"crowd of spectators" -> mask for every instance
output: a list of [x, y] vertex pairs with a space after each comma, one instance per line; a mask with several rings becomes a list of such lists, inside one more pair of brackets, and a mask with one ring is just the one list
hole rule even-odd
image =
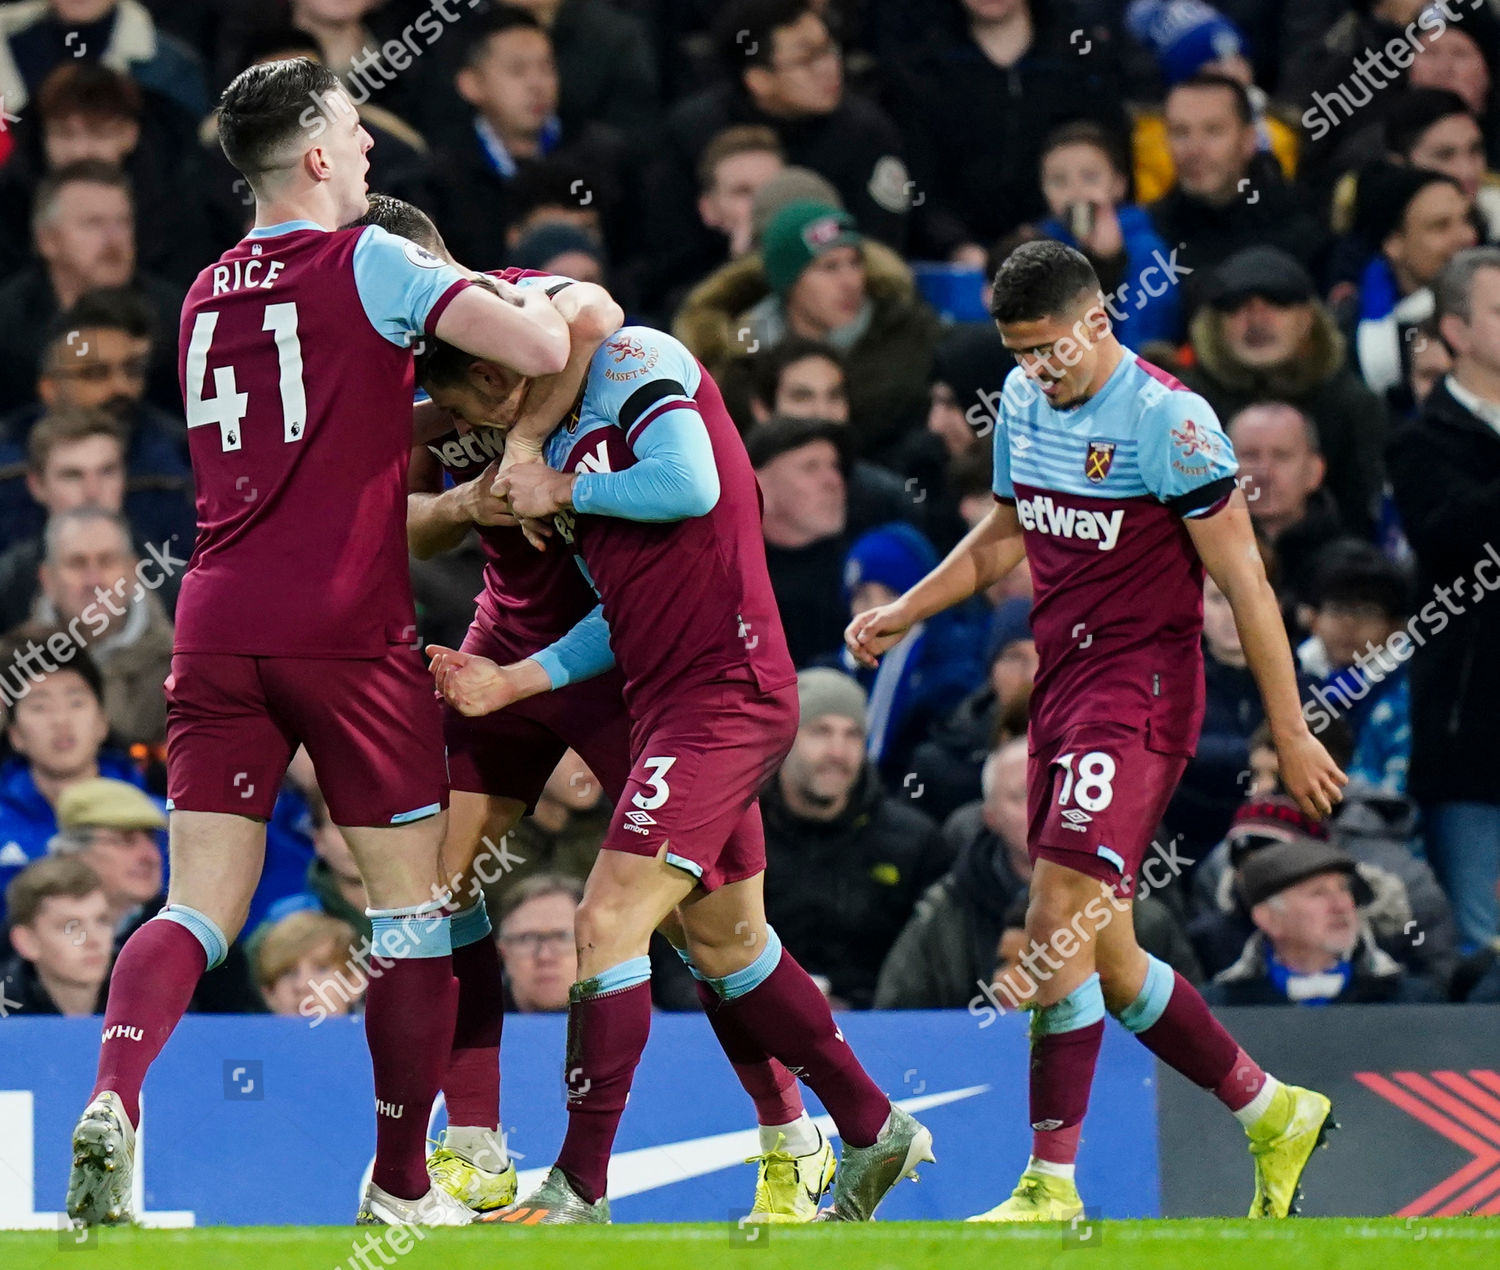
[[[1221, 1004], [1500, 1000], [1500, 775], [1490, 730], [1500, 700], [1500, 431], [1500, 171], [1500, 0], [694, 0], [24, 0], [0, 4], [0, 884], [0, 1012], [94, 1013], [119, 943], [163, 903], [165, 693], [175, 597], [194, 542], [193, 482], [175, 361], [184, 289], [247, 229], [253, 199], [214, 144], [213, 98], [239, 69], [261, 59], [309, 55], [339, 70], [374, 142], [370, 184], [425, 208], [465, 265], [533, 267], [604, 283], [634, 320], [672, 331], [715, 376], [763, 489], [766, 554], [799, 676], [802, 719], [792, 753], [764, 790], [770, 920], [835, 1002], [847, 1008], [971, 1008], [989, 1000], [1025, 952], [1026, 710], [1036, 663], [1027, 568], [917, 629], [873, 672], [846, 659], [840, 633], [852, 614], [900, 594], [989, 509], [991, 436], [1009, 357], [986, 314], [987, 278], [1016, 243], [1047, 236], [1077, 246], [1096, 265], [1120, 338], [1207, 399], [1235, 443], [1245, 496], [1295, 653], [1309, 721], [1353, 779], [1331, 822], [1309, 820], [1279, 790], [1275, 753], [1227, 601], [1206, 583], [1204, 733], [1136, 889], [1140, 940]], [[241, 941], [199, 988], [194, 1009], [321, 1016], [358, 1009], [370, 965], [363, 885], [300, 754], [269, 825], [266, 870]], [[573, 975], [572, 912], [611, 811], [591, 773], [570, 753], [484, 879], [514, 1010], [562, 1010]], [[454, 642], [468, 620], [483, 561], [472, 542], [412, 566], [423, 634]], [[695, 1005], [687, 974], [665, 944], [653, 951], [658, 1006]]]

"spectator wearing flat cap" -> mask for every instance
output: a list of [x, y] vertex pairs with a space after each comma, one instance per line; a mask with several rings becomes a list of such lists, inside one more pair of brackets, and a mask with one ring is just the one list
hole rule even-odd
[[813, 668], [798, 674], [799, 727], [786, 761], [761, 793], [767, 852], [766, 913], [783, 941], [810, 973], [827, 981], [829, 997], [850, 1008], [870, 1008], [882, 962], [926, 889], [953, 863], [936, 824], [897, 793], [888, 793], [865, 753], [867, 718], [865, 693], [853, 679], [833, 669]]
[[1378, 946], [1357, 905], [1369, 895], [1352, 856], [1332, 844], [1297, 835], [1253, 850], [1239, 868], [1242, 896], [1256, 930], [1245, 945], [1239, 959], [1204, 988], [1204, 999], [1213, 1006], [1301, 1004], [1305, 1005], [1436, 1002], [1443, 999], [1432, 983], [1408, 972]]
[[1202, 395], [1225, 421], [1256, 401], [1283, 401], [1298, 407], [1315, 425], [1327, 471], [1325, 482], [1345, 529], [1359, 537], [1371, 537], [1384, 480], [1383, 453], [1388, 436], [1385, 403], [1364, 384], [1349, 363], [1346, 341], [1329, 309], [1319, 300], [1312, 278], [1300, 261], [1275, 247], [1254, 246], [1235, 253], [1207, 279], [1206, 301], [1190, 324], [1195, 363], [1181, 370], [1183, 382]]
[[1189, 930], [1195, 946], [1209, 971], [1223, 963], [1222, 944], [1235, 925], [1252, 930], [1235, 961], [1215, 976], [1204, 997], [1212, 1005], [1278, 1005], [1282, 1003], [1423, 1002], [1440, 999], [1435, 984], [1399, 961], [1380, 943], [1372, 919], [1393, 901], [1401, 882], [1382, 868], [1363, 863], [1329, 840], [1327, 826], [1308, 817], [1290, 798], [1276, 796], [1247, 803], [1238, 815], [1223, 848], [1233, 868], [1220, 883], [1227, 902], [1216, 923], [1200, 918]]
[[[926, 621], [915, 624], [900, 645], [886, 653], [875, 670], [856, 664], [846, 648], [840, 652], [840, 668], [854, 677], [869, 694], [868, 755], [886, 781], [897, 789], [906, 786], [912, 749], [987, 677], [982, 652], [991, 609], [977, 596]], [[844, 565], [843, 590], [850, 618], [897, 598], [938, 565], [938, 553], [920, 531], [908, 524], [891, 523], [866, 532], [853, 543]]]
[[[848, 375], [852, 439], [858, 456], [891, 463], [913, 432], [921, 428], [938, 319], [916, 293], [911, 273], [896, 256], [871, 251], [852, 216], [829, 204], [798, 200], [781, 207], [764, 229], [759, 255], [727, 267], [693, 291], [674, 323], [674, 333], [710, 368], [736, 415], [746, 396], [747, 357], [792, 335], [827, 342], [844, 357]], [[754, 261], [749, 278], [743, 266]]]
[[762, 523], [769, 573], [794, 664], [800, 667], [837, 656], [848, 616], [841, 589], [844, 561], [848, 548], [847, 427], [830, 421], [776, 417], [751, 429], [745, 444], [762, 491]]
[[[107, 903], [107, 915], [113, 935], [116, 955], [130, 935], [167, 906], [161, 836], [168, 823], [161, 804], [135, 786], [123, 781], [103, 777], [82, 781], [63, 790], [57, 802], [58, 833], [49, 841], [49, 854], [77, 857], [99, 877]], [[231, 945], [223, 962], [203, 975], [194, 991], [188, 1010], [203, 1013], [260, 1012], [264, 1007], [252, 983], [251, 969], [239, 942]]]
[[1460, 251], [1476, 244], [1477, 235], [1462, 185], [1450, 176], [1424, 169], [1378, 163], [1366, 168], [1360, 176], [1353, 233], [1370, 245], [1374, 253], [1360, 275], [1357, 309], [1353, 316], [1351, 346], [1361, 377], [1374, 392], [1384, 394], [1403, 385], [1411, 358], [1412, 331], [1434, 312], [1432, 285], [1447, 262]]

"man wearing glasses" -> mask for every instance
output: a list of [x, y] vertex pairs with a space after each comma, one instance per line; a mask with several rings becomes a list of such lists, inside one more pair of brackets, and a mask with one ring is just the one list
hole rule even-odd
[[582, 887], [576, 880], [557, 874], [540, 874], [523, 880], [507, 895], [499, 925], [498, 941], [505, 979], [507, 1012], [560, 1012], [568, 1010], [570, 988], [577, 977], [577, 956], [574, 937], [574, 914], [582, 897]]

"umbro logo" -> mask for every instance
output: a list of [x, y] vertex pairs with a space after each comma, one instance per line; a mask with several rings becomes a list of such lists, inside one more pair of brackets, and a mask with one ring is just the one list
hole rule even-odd
[[1043, 1132], [1047, 1132], [1055, 1130], [1062, 1127], [1063, 1122], [1058, 1119], [1047, 1119], [1033, 1123], [1031, 1127], [1034, 1131]]
[[649, 836], [649, 831], [646, 827], [657, 823], [653, 817], [645, 811], [634, 809], [626, 812], [624, 818], [628, 823], [622, 826], [627, 830], [643, 836]]
[[1069, 808], [1061, 813], [1061, 817], [1066, 823], [1064, 827], [1080, 832], [1085, 832], [1084, 826], [1094, 818], [1088, 813], [1076, 808]]

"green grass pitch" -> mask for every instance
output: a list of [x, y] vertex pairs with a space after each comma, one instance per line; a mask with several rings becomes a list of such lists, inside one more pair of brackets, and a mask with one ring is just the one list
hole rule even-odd
[[1350, 1218], [1263, 1222], [1238, 1220], [1096, 1221], [1071, 1231], [1057, 1226], [1005, 1229], [939, 1222], [773, 1229], [754, 1238], [730, 1225], [622, 1225], [607, 1230], [483, 1228], [433, 1231], [402, 1245], [399, 1232], [364, 1228], [210, 1228], [182, 1231], [102, 1230], [78, 1247], [62, 1247], [58, 1233], [0, 1233], [0, 1267], [13, 1270], [364, 1270], [395, 1264], [405, 1270], [783, 1270], [926, 1270], [1163, 1270], [1406, 1270], [1430, 1264], [1445, 1270], [1493, 1270], [1500, 1265], [1500, 1219], [1403, 1220]]

